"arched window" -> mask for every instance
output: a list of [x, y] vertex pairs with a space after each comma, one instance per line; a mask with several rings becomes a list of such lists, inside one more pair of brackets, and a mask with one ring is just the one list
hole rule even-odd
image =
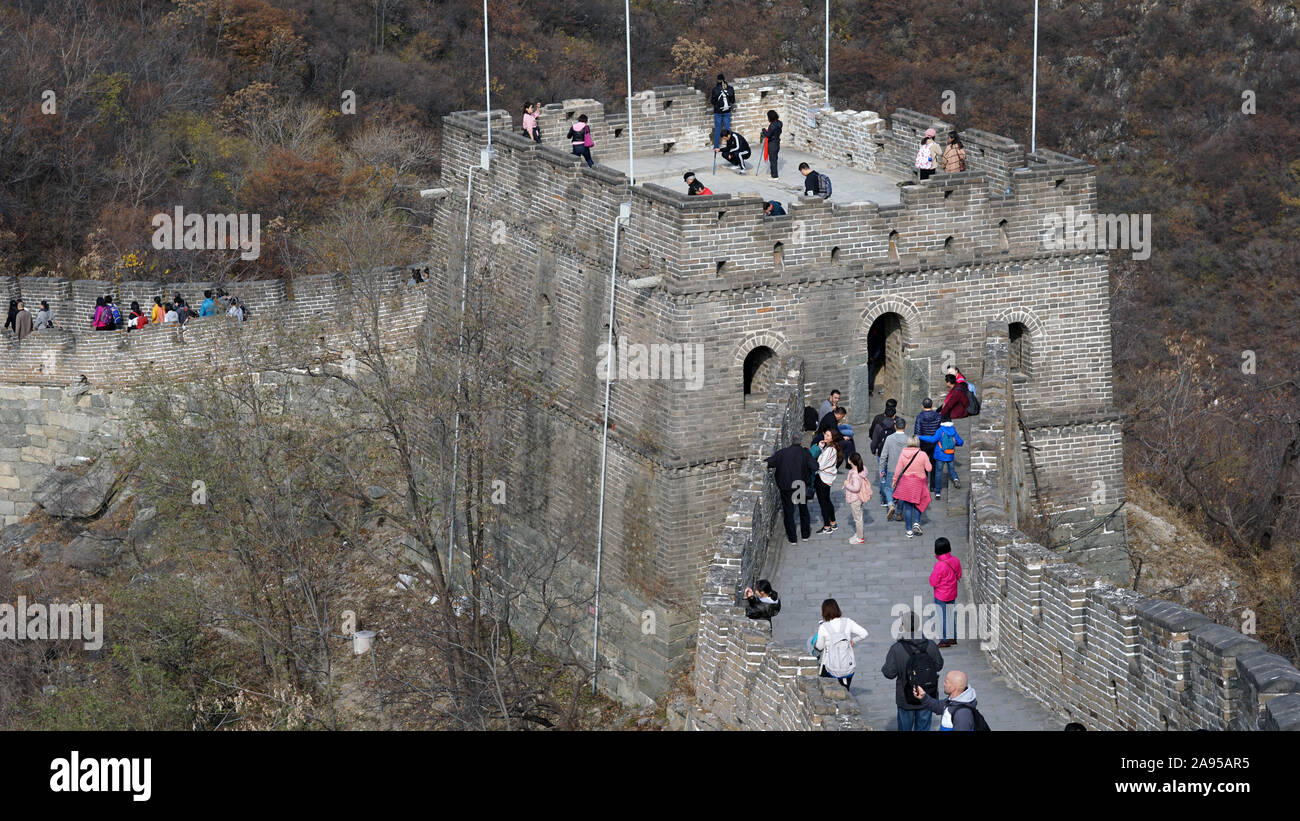
[[782, 242], [776, 242], [773, 248], [773, 265], [775, 270], [780, 271], [783, 267], [783, 253], [784, 247]]
[[1007, 220], [1004, 219], [998, 222], [999, 244], [999, 249], [1001, 253], [1009, 253], [1009, 240], [1007, 232]]
[[1031, 348], [1031, 337], [1028, 327], [1022, 322], [1013, 322], [1008, 324], [1009, 346], [1009, 370], [1012, 376], [1027, 379], [1032, 375]]
[[771, 348], [764, 346], [757, 346], [748, 353], [744, 361], [743, 370], [743, 394], [746, 399], [752, 395], [761, 399], [765, 398], [773, 383], [776, 374], [777, 364], [777, 355]]
[[891, 231], [888, 238], [888, 260], [895, 262], [899, 261], [898, 246], [898, 231]]

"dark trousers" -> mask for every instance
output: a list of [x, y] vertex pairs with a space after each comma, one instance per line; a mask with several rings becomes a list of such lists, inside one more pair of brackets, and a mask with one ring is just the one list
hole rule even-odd
[[789, 490], [781, 490], [781, 502], [784, 524], [788, 540], [792, 543], [796, 541], [795, 517], [796, 507], [798, 511], [800, 530], [803, 539], [808, 540], [811, 534], [811, 521], [809, 508], [806, 502], [796, 504], [793, 499], [793, 492]]
[[778, 178], [778, 155], [780, 148], [780, 143], [769, 141], [767, 146], [768, 158], [770, 167], [771, 177]]
[[577, 156], [583, 157], [590, 168], [594, 165], [589, 147], [578, 145], [574, 145], [572, 149], [572, 153]]
[[724, 151], [720, 152], [725, 160], [733, 166], [741, 168], [743, 171], [746, 167], [744, 161], [750, 155], [739, 152], [728, 152]]
[[[926, 443], [922, 442], [922, 449], [934, 464], [934, 453], [937, 443]], [[932, 494], [938, 489], [937, 471], [931, 471], [929, 475], [929, 488]]]
[[824, 526], [832, 524], [835, 520], [835, 510], [831, 500], [831, 487], [817, 477], [814, 478], [816, 489], [816, 494], [820, 508], [821, 517]]

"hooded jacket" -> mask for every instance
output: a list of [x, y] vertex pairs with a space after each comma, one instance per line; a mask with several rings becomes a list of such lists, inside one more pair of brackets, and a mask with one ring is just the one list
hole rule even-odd
[[964, 442], [951, 422], [943, 422], [932, 435], [918, 437], [920, 441], [934, 444], [933, 457], [936, 461], [953, 461], [955, 454], [946, 454], [941, 445], [943, 431], [948, 431], [954, 438], [955, 447], [964, 446]]
[[974, 716], [971, 710], [961, 708], [953, 709], [953, 705], [962, 704], [973, 708], [977, 707], [976, 693], [973, 688], [968, 686], [964, 691], [950, 698], [941, 700], [930, 697], [927, 693], [922, 699], [922, 706], [928, 709], [933, 713], [942, 715], [940, 730], [945, 731], [974, 731]]

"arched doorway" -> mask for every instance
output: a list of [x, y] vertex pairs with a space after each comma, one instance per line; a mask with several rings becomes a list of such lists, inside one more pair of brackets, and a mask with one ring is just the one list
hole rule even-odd
[[772, 348], [760, 345], [754, 348], [746, 355], [743, 366], [743, 399], [747, 406], [751, 402], [764, 403], [774, 381], [778, 362], [776, 353]]
[[897, 313], [887, 312], [877, 317], [870, 326], [867, 337], [868, 376], [870, 403], [873, 410], [878, 406], [882, 411], [887, 398], [894, 398], [904, 402], [905, 361], [903, 354], [903, 317]]

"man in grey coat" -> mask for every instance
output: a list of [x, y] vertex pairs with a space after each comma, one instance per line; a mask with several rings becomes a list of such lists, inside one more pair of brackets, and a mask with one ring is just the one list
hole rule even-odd
[[896, 466], [898, 457], [907, 445], [906, 422], [903, 416], [896, 416], [894, 421], [895, 427], [895, 432], [886, 438], [883, 443], [878, 461], [880, 472], [880, 487], [883, 500], [888, 501], [887, 521], [895, 519], [896, 515], [901, 519], [901, 514], [896, 514], [896, 508], [892, 496], [892, 475]]

